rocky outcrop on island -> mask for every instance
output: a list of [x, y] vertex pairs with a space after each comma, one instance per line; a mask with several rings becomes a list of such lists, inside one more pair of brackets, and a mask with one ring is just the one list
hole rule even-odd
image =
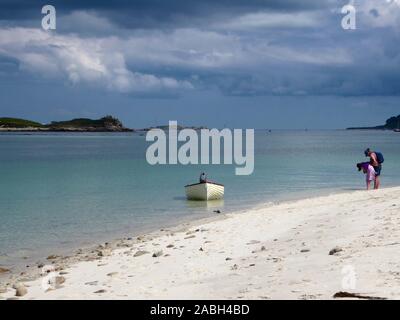
[[84, 118], [73, 119], [68, 121], [60, 121], [58, 122], [54, 121], [49, 124], [43, 124], [29, 120], [13, 118], [0, 118], [0, 131], [27, 132], [99, 132], [129, 132], [134, 130], [124, 127], [121, 121], [111, 116], [105, 116], [105, 117], [95, 120]]
[[72, 131], [95, 132], [117, 132], [134, 131], [131, 129], [125, 128], [120, 120], [111, 116], [107, 116], [97, 120], [94, 120], [83, 118], [74, 119], [69, 121], [52, 122], [48, 125], [49, 131]]
[[392, 130], [399, 131], [400, 129], [400, 115], [396, 116], [398, 117], [392, 117], [386, 120], [386, 123], [383, 125], [371, 127], [355, 127], [347, 128], [347, 130]]

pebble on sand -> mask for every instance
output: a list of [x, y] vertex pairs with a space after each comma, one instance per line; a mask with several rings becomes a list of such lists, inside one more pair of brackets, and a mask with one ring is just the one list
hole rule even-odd
[[335, 247], [329, 251], [329, 255], [334, 255], [339, 252], [343, 251], [343, 249], [339, 247]]
[[156, 258], [154, 257], [159, 257], [163, 255], [163, 251], [161, 249], [160, 251], [154, 252], [152, 256], [152, 257]]
[[107, 291], [105, 289], [101, 289], [94, 292], [94, 293], [98, 294], [99, 293], [104, 293]]
[[257, 240], [256, 240], [252, 240], [249, 242], [245, 244], [248, 245], [257, 244], [261, 242]]
[[61, 287], [61, 284], [65, 283], [66, 280], [65, 277], [61, 276], [56, 276], [55, 279], [55, 284], [57, 289], [60, 285]]
[[10, 272], [10, 270], [9, 269], [0, 267], [0, 274]]
[[133, 257], [137, 257], [141, 256], [145, 254], [147, 254], [150, 252], [146, 251], [142, 251], [140, 250], [136, 252], [133, 256]]
[[103, 257], [111, 255], [111, 249], [106, 249], [104, 250], [98, 250], [97, 254], [99, 257]]
[[15, 296], [20, 297], [21, 297], [27, 294], [28, 291], [26, 287], [22, 284], [18, 283], [19, 284], [14, 285], [14, 290], [15, 288], [16, 292]]

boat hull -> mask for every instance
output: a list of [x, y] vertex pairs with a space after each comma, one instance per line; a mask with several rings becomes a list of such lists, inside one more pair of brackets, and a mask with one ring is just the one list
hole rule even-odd
[[216, 183], [204, 182], [206, 183], [201, 183], [189, 185], [185, 186], [185, 190], [187, 199], [190, 200], [206, 201], [211, 200], [218, 200], [223, 198], [224, 194], [224, 186]]

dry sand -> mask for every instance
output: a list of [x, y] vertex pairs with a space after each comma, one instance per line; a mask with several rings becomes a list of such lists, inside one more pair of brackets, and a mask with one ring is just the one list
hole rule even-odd
[[[104, 246], [98, 248], [99, 255], [86, 261], [75, 262], [64, 267], [56, 281], [50, 276], [22, 283], [28, 292], [18, 299], [332, 299], [335, 292], [344, 291], [357, 293], [367, 296], [395, 299], [400, 298], [400, 187], [371, 191], [358, 191], [259, 207], [242, 213], [230, 214], [216, 221], [195, 223], [188, 229], [164, 230], [158, 237], [147, 236], [136, 241], [124, 241], [119, 248], [111, 250]], [[15, 298], [17, 286], [9, 285], [0, 296], [4, 298]], [[44, 290], [49, 278], [52, 283], [57, 282], [56, 289]], [[336, 247], [338, 252], [329, 252]]]

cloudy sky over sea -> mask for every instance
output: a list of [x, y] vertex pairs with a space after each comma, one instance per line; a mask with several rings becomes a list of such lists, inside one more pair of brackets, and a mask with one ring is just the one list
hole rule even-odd
[[90, 1], [51, 1], [57, 12], [57, 30], [45, 31], [41, 27], [43, 1], [0, 0], [0, 116], [15, 116], [45, 122], [76, 117], [98, 117], [108, 114], [119, 116], [128, 127], [141, 127], [165, 123], [169, 120], [178, 120], [180, 124], [260, 128], [341, 128], [349, 126], [381, 124], [388, 116], [400, 114], [400, 1], [374, 0], [358, 0], [351, 2], [356, 9], [356, 30], [344, 30], [341, 25], [342, 16], [341, 9], [349, 1], [331, 0], [252, 0], [204, 0], [200, 1], [178, 0]]

